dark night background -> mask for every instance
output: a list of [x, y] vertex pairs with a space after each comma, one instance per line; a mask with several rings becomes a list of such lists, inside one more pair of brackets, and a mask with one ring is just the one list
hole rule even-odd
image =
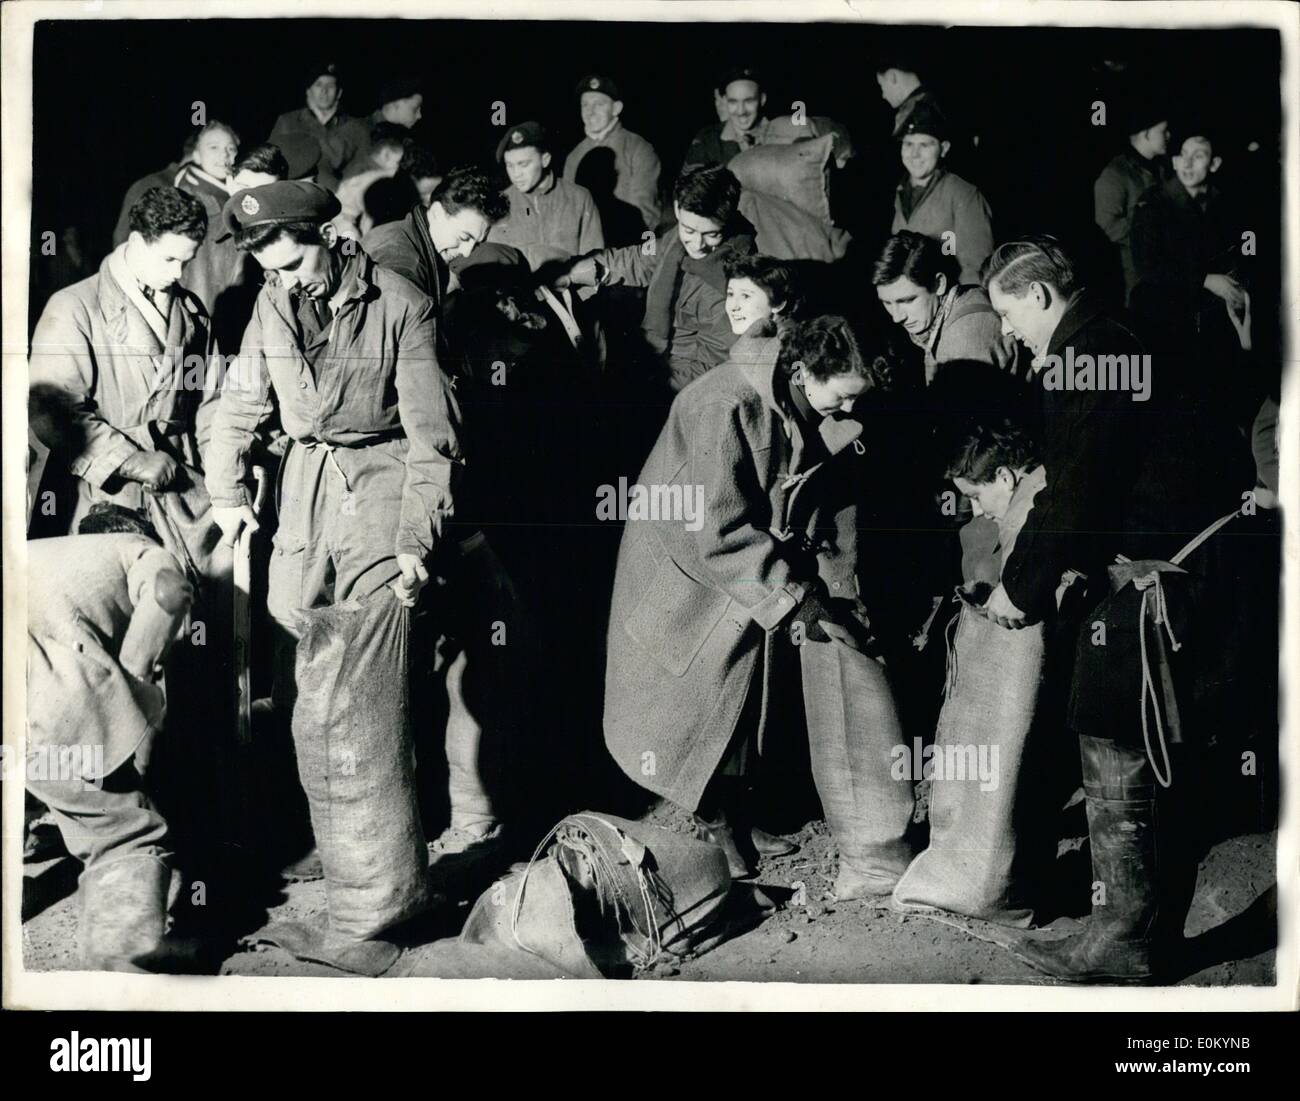
[[[469, 161], [490, 163], [499, 132], [490, 123], [492, 101], [505, 101], [509, 125], [535, 116], [551, 128], [559, 160], [582, 135], [572, 87], [588, 70], [605, 70], [624, 88], [624, 123], [656, 145], [669, 182], [693, 133], [714, 119], [711, 85], [720, 70], [735, 62], [757, 64], [769, 77], [768, 113], [788, 112], [794, 99], [849, 126], [861, 156], [833, 185], [837, 216], [866, 245], [889, 231], [891, 189], [901, 168], [888, 136], [892, 111], [878, 93], [872, 52], [900, 34], [922, 44], [934, 63], [926, 78], [970, 140], [953, 151], [952, 167], [982, 188], [993, 208], [996, 240], [1027, 231], [1051, 231], [1068, 238], [1092, 235], [1092, 181], [1125, 139], [1117, 128], [1091, 125], [1091, 103], [1103, 97], [1115, 121], [1117, 88], [1135, 76], [1170, 97], [1177, 143], [1183, 121], [1207, 117], [1223, 137], [1226, 163], [1218, 179], [1249, 203], [1260, 248], [1259, 269], [1273, 267], [1279, 222], [1280, 39], [1275, 32], [1255, 30], [1121, 30], [1054, 28], [913, 28], [851, 24], [708, 24], [487, 21], [270, 19], [265, 20], [75, 21], [38, 23], [35, 34], [33, 232], [78, 225], [93, 270], [107, 251], [123, 194], [132, 181], [173, 161], [189, 128], [192, 102], [238, 129], [244, 150], [265, 139], [278, 113], [303, 105], [300, 71], [313, 56], [335, 57], [344, 69], [343, 110], [360, 115], [375, 109], [377, 89], [393, 72], [412, 71], [428, 78], [423, 120], [414, 133], [446, 166]], [[1118, 77], [1106, 62], [1127, 67]]]

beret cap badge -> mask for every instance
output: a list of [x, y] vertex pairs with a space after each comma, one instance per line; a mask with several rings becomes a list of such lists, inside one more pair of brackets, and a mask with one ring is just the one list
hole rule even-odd
[[251, 195], [245, 195], [241, 202], [241, 208], [246, 215], [252, 216], [257, 214], [260, 210], [260, 205], [257, 199]]

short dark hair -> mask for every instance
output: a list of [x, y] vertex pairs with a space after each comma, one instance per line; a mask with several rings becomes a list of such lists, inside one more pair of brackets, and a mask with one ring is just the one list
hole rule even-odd
[[490, 223], [495, 224], [503, 220], [509, 213], [509, 201], [486, 173], [476, 167], [464, 166], [450, 170], [432, 194], [431, 201], [439, 203], [449, 215], [454, 215], [464, 209], [475, 209]]
[[796, 277], [790, 265], [778, 259], [754, 253], [746, 254], [729, 254], [724, 257], [723, 267], [727, 278], [746, 278], [765, 291], [773, 307], [783, 307], [784, 316], [788, 317], [796, 312], [800, 302], [796, 287]]
[[78, 534], [91, 535], [95, 534], [128, 533], [143, 536], [161, 545], [161, 540], [152, 524], [142, 512], [127, 508], [114, 502], [100, 501], [94, 503], [78, 524]]
[[987, 290], [993, 280], [997, 280], [1002, 293], [1018, 298], [1023, 296], [1031, 283], [1040, 282], [1050, 284], [1062, 297], [1070, 297], [1080, 288], [1076, 265], [1053, 236], [1040, 234], [1005, 243], [997, 247], [983, 264], [980, 276], [981, 285]]
[[147, 190], [130, 209], [128, 216], [130, 229], [141, 234], [146, 241], [152, 243], [168, 232], [189, 238], [197, 244], [202, 244], [208, 232], [208, 213], [198, 198], [171, 186], [157, 186]]
[[1004, 418], [995, 422], [979, 423], [973, 426], [958, 443], [948, 463], [946, 475], [949, 479], [962, 478], [975, 484], [986, 484], [994, 479], [997, 470], [1002, 466], [1012, 470], [1038, 465], [1039, 459], [1036, 445], [1026, 430], [1014, 421]]
[[369, 132], [370, 148], [373, 152], [385, 147], [405, 149], [410, 139], [410, 132], [406, 127], [385, 121], [379, 121], [374, 124]]
[[799, 366], [816, 381], [824, 381], [832, 377], [850, 374], [868, 379], [875, 388], [882, 385], [885, 377], [885, 367], [880, 357], [866, 358], [849, 322], [843, 316], [827, 315], [807, 320], [786, 322], [780, 328], [780, 350], [778, 354], [778, 367], [789, 377]]
[[883, 286], [905, 277], [915, 284], [928, 290], [934, 289], [940, 274], [945, 276], [949, 287], [957, 285], [960, 275], [960, 266], [955, 256], [945, 254], [939, 240], [911, 230], [902, 230], [886, 241], [874, 265], [872, 276], [872, 286]]
[[376, 226], [398, 221], [405, 217], [419, 199], [419, 195], [413, 180], [403, 172], [391, 177], [382, 177], [370, 184], [363, 196], [363, 205], [372, 222]]
[[738, 205], [741, 187], [737, 178], [726, 166], [716, 165], [687, 167], [681, 172], [674, 186], [674, 201], [683, 210], [725, 226], [734, 216]]
[[437, 161], [433, 153], [427, 147], [414, 143], [407, 143], [403, 156], [399, 165], [399, 171], [404, 172], [413, 180], [425, 179], [438, 176], [439, 172]]
[[240, 228], [234, 232], [234, 241], [238, 250], [250, 253], [256, 253], [273, 244], [283, 236], [287, 236], [297, 244], [310, 245], [324, 245], [324, 240], [320, 225], [307, 221], [282, 223], [266, 223]]
[[288, 179], [289, 167], [284, 155], [278, 145], [268, 142], [252, 148], [234, 167], [234, 172], [249, 171], [273, 175], [280, 180]]

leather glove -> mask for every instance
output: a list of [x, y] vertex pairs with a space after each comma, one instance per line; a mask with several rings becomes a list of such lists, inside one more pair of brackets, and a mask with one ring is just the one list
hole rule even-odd
[[126, 479], [140, 483], [156, 490], [166, 488], [176, 480], [178, 465], [175, 460], [163, 452], [139, 450], [127, 458], [119, 467], [117, 471], [118, 475]]

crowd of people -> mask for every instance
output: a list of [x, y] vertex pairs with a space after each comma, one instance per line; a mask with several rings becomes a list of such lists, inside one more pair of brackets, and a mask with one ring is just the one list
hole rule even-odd
[[[947, 167], [959, 134], [916, 57], [878, 57], [875, 77], [893, 115], [896, 187], [873, 240], [844, 248], [836, 183], [859, 152], [842, 123], [769, 113], [763, 73], [743, 64], [718, 76], [711, 118], [670, 176], [652, 144], [626, 124], [617, 73], [588, 73], [572, 91], [585, 136], [567, 153], [535, 119], [485, 133], [484, 164], [448, 166], [410, 137], [426, 106], [420, 79], [394, 77], [367, 118], [341, 111], [342, 72], [327, 59], [302, 74], [303, 98], [255, 145], [215, 118], [194, 130], [176, 162], [132, 185], [100, 269], [50, 296], [30, 342], [28, 752], [97, 747], [87, 767], [28, 778], [30, 800], [81, 862], [81, 960], [86, 969], [176, 969], [178, 885], [212, 878], [265, 905], [250, 864], [301, 879], [338, 874], [329, 801], [348, 799], [357, 833], [383, 839], [405, 806], [436, 892], [468, 891], [534, 844], [556, 811], [634, 798], [615, 777], [688, 811], [740, 880], [796, 847], [780, 826], [801, 782], [784, 763], [798, 741], [838, 854], [836, 899], [947, 910], [1023, 928], [1059, 913], [1055, 846], [1072, 792], [1082, 786], [1091, 846], [1092, 916], [1079, 936], [1020, 947], [1024, 960], [1063, 981], [1146, 982], [1170, 976], [1209, 827], [1191, 808], [1231, 783], [1213, 763], [1269, 750], [1276, 693], [1278, 292], [1252, 269], [1253, 251], [1215, 184], [1226, 153], [1220, 135], [1136, 90], [1122, 106], [1125, 144], [1096, 179], [1094, 221], [1109, 241], [1122, 292], [1110, 295], [1090, 263], [1050, 231], [1006, 240], [979, 185]], [[366, 753], [414, 762], [382, 791], [344, 795], [357, 760], [317, 761], [313, 740], [387, 722]], [[359, 706], [377, 686], [410, 704], [388, 720]], [[298, 764], [247, 779], [259, 744]], [[569, 788], [539, 759], [582, 762]], [[438, 897], [420, 888], [390, 926]]]

